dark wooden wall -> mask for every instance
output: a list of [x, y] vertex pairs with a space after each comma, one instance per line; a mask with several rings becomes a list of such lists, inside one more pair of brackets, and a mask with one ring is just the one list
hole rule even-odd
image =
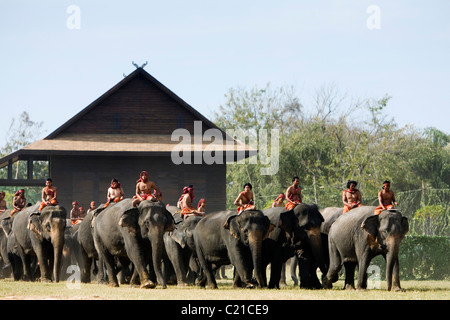
[[137, 180], [141, 171], [148, 171], [149, 177], [161, 190], [163, 194], [163, 202], [175, 205], [185, 185], [194, 184], [195, 206], [200, 198], [206, 198], [208, 211], [225, 210], [226, 198], [226, 165], [211, 165], [174, 165], [169, 157], [103, 157], [52, 156], [50, 170], [54, 185], [58, 188], [58, 201], [70, 211], [72, 201], [77, 201], [86, 208], [93, 199], [99, 204], [105, 202], [108, 187], [112, 178], [118, 178], [121, 183], [127, 198], [131, 198], [134, 194]]
[[[63, 133], [90, 134], [172, 134], [173, 130], [180, 128], [185, 128], [193, 133], [193, 120], [200, 120], [182, 106], [172, 97], [146, 78], [143, 74], [138, 74], [130, 80], [115, 92], [107, 97], [84, 115], [65, 129]], [[203, 131], [209, 128], [204, 125]]]

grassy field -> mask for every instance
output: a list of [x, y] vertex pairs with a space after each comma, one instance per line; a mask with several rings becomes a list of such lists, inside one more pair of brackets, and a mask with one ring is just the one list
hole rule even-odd
[[68, 282], [52, 283], [28, 282], [20, 281], [16, 282], [11, 279], [2, 279], [0, 283], [0, 300], [87, 300], [225, 300], [361, 300], [450, 300], [450, 281], [402, 281], [403, 292], [386, 292], [386, 283], [382, 281], [380, 290], [374, 289], [361, 291], [351, 290], [342, 290], [343, 281], [338, 281], [331, 290], [306, 290], [294, 287], [292, 282], [288, 280], [288, 285], [279, 290], [259, 289], [233, 289], [231, 280], [218, 280], [218, 290], [204, 289], [191, 286], [186, 287], [170, 286], [166, 289], [159, 287], [152, 289], [144, 289], [134, 288], [127, 285], [122, 285], [118, 288], [113, 288], [108, 286], [95, 283], [76, 285]]

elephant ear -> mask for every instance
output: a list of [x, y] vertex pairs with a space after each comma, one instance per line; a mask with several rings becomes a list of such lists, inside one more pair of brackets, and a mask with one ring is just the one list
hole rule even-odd
[[239, 227], [237, 221], [235, 221], [235, 218], [239, 216], [237, 215], [231, 215], [226, 221], [223, 228], [228, 229], [235, 239], [239, 240], [240, 238], [239, 231]]
[[34, 213], [30, 215], [28, 223], [27, 228], [28, 229], [33, 232], [38, 236], [38, 238], [42, 239], [43, 235], [42, 225], [40, 215]]
[[5, 235], [8, 239], [10, 233], [12, 230], [11, 226], [12, 224], [11, 220], [10, 218], [6, 218], [1, 221], [1, 228], [5, 234]]
[[374, 215], [367, 218], [362, 222], [361, 227], [364, 230], [371, 236], [374, 238], [376, 238], [380, 224], [378, 215]]
[[271, 220], [266, 216], [265, 219], [268, 225], [268, 229], [266, 233], [263, 238], [263, 240], [267, 238], [268, 238], [269, 234], [275, 229], [275, 225], [269, 221]]
[[175, 230], [177, 228], [175, 227], [176, 223], [175, 220], [171, 213], [166, 209], [164, 207], [164, 210], [166, 214], [167, 219], [164, 230], [167, 232], [171, 232]]
[[119, 221], [119, 226], [123, 227], [127, 227], [129, 232], [135, 234], [137, 234], [139, 227], [138, 223], [139, 211], [137, 208], [133, 208], [125, 211], [122, 215]]
[[280, 217], [278, 223], [278, 227], [279, 227], [283, 230], [290, 236], [292, 235], [292, 231], [294, 227], [293, 221], [293, 217], [295, 217], [294, 213], [291, 211], [282, 212], [280, 215]]
[[178, 229], [176, 229], [172, 232], [170, 232], [170, 237], [182, 247], [180, 248], [185, 248], [186, 244], [186, 233]]

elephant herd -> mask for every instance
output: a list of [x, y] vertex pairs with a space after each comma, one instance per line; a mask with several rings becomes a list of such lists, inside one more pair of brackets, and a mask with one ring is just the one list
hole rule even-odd
[[[363, 206], [344, 213], [342, 208], [326, 208], [320, 211], [317, 205], [303, 203], [288, 211], [283, 207], [246, 211], [238, 214], [234, 211], [213, 212], [200, 216], [181, 217], [178, 208], [147, 200], [134, 207], [131, 199], [125, 199], [117, 203], [112, 203], [106, 208], [102, 205], [86, 215], [82, 222], [73, 226], [66, 222], [66, 210], [61, 206], [48, 206], [38, 213], [39, 204], [27, 207], [11, 218], [8, 210], [0, 214], [0, 261], [2, 276], [8, 276], [12, 273], [15, 280], [60, 281], [68, 265], [77, 264], [80, 269], [80, 280], [84, 283], [91, 283], [91, 275], [95, 273], [99, 281], [106, 281], [111, 287], [128, 282], [143, 288], [166, 287], [169, 280], [175, 278], [179, 286], [194, 283], [202, 287], [217, 288], [215, 273], [219, 267], [230, 264], [234, 266], [233, 287], [260, 287], [279, 288], [283, 264], [291, 257], [298, 259], [300, 287], [313, 289], [330, 288], [337, 281], [340, 269], [345, 266], [345, 288], [354, 288], [354, 270], [358, 266], [357, 289], [367, 288], [367, 269], [372, 258], [381, 254], [386, 260], [387, 290], [400, 290], [398, 253], [401, 240], [408, 231], [408, 220], [397, 210], [387, 210], [378, 215], [374, 215], [374, 207]], [[267, 282], [266, 269], [270, 263], [270, 278]], [[317, 268], [322, 272], [321, 282], [317, 275]]]

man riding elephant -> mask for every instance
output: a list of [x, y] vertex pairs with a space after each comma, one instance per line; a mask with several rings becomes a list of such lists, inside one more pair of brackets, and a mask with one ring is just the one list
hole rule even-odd
[[156, 197], [153, 193], [153, 190], [157, 190], [156, 194], [157, 194], [159, 190], [153, 181], [148, 180], [148, 172], [143, 170], [140, 174], [140, 178], [137, 180], [135, 196], [133, 198], [133, 207], [137, 207], [138, 204], [142, 201], [146, 200], [157, 201]]
[[43, 188], [42, 193], [42, 197], [41, 195], [42, 201], [38, 211], [40, 212], [47, 206], [55, 206], [58, 204], [57, 197], [57, 188], [53, 185], [53, 181], [51, 178], [47, 178], [46, 181], [46, 187]]
[[361, 202], [362, 196], [361, 197], [361, 192], [357, 189], [356, 188], [357, 182], [353, 180], [349, 180], [347, 183], [347, 189], [343, 191], [342, 195], [342, 199], [344, 206], [343, 213], [345, 213], [349, 211], [354, 208], [362, 206]]
[[287, 203], [286, 204], [286, 210], [290, 210], [294, 208], [299, 204], [303, 202], [302, 201], [301, 189], [299, 186], [299, 178], [300, 177], [296, 176], [292, 178], [292, 185], [287, 188], [286, 193], [286, 199]]

